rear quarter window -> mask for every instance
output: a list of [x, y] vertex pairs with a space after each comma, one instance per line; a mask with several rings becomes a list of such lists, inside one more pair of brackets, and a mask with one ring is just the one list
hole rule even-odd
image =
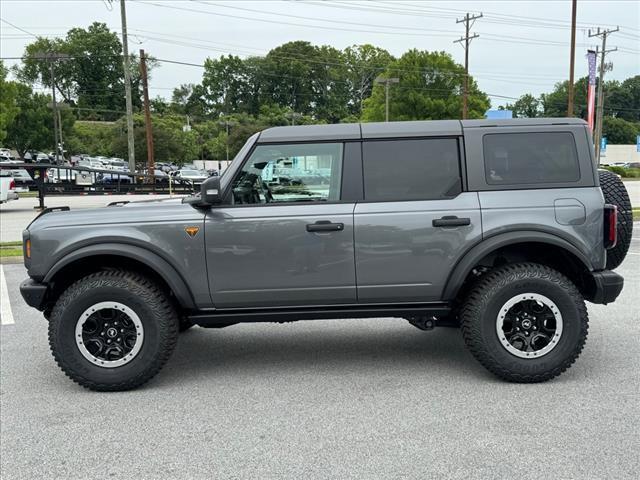
[[500, 133], [483, 135], [483, 147], [486, 182], [491, 185], [508, 185], [550, 183], [568, 183], [580, 181], [580, 170], [576, 146], [573, 135], [568, 132], [539, 132], [535, 133]]

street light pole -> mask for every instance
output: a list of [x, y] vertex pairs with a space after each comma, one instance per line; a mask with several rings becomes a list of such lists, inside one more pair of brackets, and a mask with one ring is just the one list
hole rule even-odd
[[120, 0], [121, 12], [122, 35], [123, 53], [123, 62], [124, 74], [125, 92], [127, 127], [128, 149], [128, 156], [129, 170], [133, 175], [136, 166], [135, 159], [134, 134], [131, 82], [128, 45], [127, 26], [125, 0]]
[[399, 83], [399, 78], [387, 78], [379, 77], [375, 79], [375, 83], [380, 84], [384, 84], [385, 88], [385, 121], [389, 123], [389, 105], [390, 89], [390, 85]]

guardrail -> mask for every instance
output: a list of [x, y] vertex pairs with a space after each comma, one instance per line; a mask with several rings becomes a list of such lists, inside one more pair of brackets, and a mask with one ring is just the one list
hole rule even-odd
[[188, 180], [174, 178], [170, 175], [162, 176], [151, 174], [138, 173], [132, 174], [126, 171], [94, 169], [87, 167], [74, 167], [51, 164], [33, 163], [1, 163], [0, 170], [26, 170], [33, 180], [25, 185], [32, 191], [38, 191], [39, 208], [44, 208], [44, 198], [49, 195], [92, 195], [115, 194], [175, 194], [182, 195], [194, 193], [199, 187]]

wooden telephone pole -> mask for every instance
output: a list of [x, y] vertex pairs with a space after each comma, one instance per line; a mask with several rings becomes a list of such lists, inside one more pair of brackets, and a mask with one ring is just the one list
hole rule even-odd
[[144, 50], [140, 48], [140, 70], [143, 89], [144, 108], [145, 116], [147, 151], [147, 171], [149, 175], [154, 175], [155, 166], [154, 157], [154, 152], [153, 133], [148, 91], [148, 80], [146, 58]]
[[469, 48], [472, 40], [479, 37], [478, 33], [470, 36], [470, 30], [477, 19], [482, 18], [482, 13], [473, 16], [467, 13], [463, 19], [456, 20], [456, 23], [465, 23], [465, 36], [460, 38], [459, 40], [454, 41], [454, 43], [461, 43], [465, 51], [465, 70], [464, 85], [463, 98], [462, 119], [468, 119], [468, 102], [469, 80]]

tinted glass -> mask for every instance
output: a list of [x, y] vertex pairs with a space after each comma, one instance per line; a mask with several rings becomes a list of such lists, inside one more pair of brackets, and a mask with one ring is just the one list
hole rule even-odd
[[461, 191], [461, 181], [457, 140], [452, 138], [446, 139], [425, 139], [382, 141], [367, 141], [363, 145], [365, 200], [372, 201], [437, 199], [455, 196]]
[[317, 144], [258, 145], [233, 182], [233, 190], [234, 204], [244, 204], [298, 202], [313, 202], [336, 201], [340, 199], [343, 147], [341, 143], [321, 143]]
[[551, 132], [547, 133], [520, 133], [488, 134], [483, 137], [484, 149], [485, 175], [488, 184], [525, 184], [577, 182], [580, 178], [580, 174], [576, 148], [573, 135], [566, 132]]

